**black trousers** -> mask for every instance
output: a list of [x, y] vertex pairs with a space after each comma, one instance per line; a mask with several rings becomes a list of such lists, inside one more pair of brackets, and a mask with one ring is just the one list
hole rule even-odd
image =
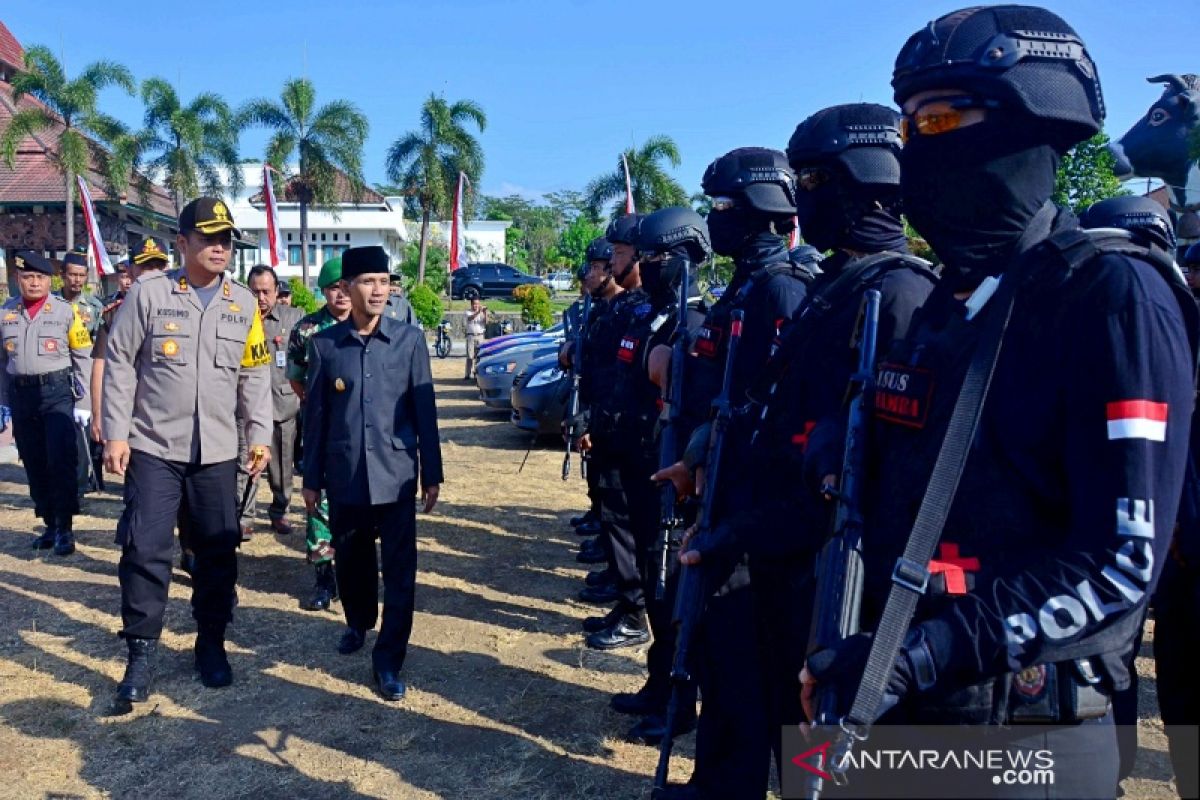
[[[334, 560], [336, 578], [347, 625], [358, 630], [373, 629], [378, 619], [378, 577], [381, 565], [384, 588], [382, 623], [373, 652], [374, 669], [398, 671], [402, 669], [413, 622], [417, 559], [415, 533], [415, 497], [395, 503], [379, 505], [355, 505], [330, 502], [330, 525], [336, 554]], [[377, 563], [375, 539], [380, 541], [380, 558]]]
[[655, 459], [638, 450], [616, 450], [608, 453], [601, 461], [602, 467], [598, 480], [602, 495], [601, 517], [611, 543], [611, 563], [620, 596], [619, 605], [630, 613], [646, 607], [644, 588], [646, 584], [648, 557], [658, 532], [658, 501], [657, 488], [648, 478], [658, 468]]
[[1200, 723], [1200, 684], [1195, 675], [1194, 641], [1200, 620], [1200, 571], [1197, 567], [1185, 568], [1171, 557], [1164, 567], [1155, 598], [1155, 622], [1154, 649], [1158, 698], [1175, 774], [1178, 793], [1181, 798], [1200, 798], [1200, 783], [1197, 779], [1196, 751], [1198, 743], [1197, 727]]
[[70, 371], [64, 371], [47, 376], [41, 384], [23, 384], [16, 378], [9, 378], [14, 440], [28, 479], [30, 494], [35, 506], [35, 514], [48, 525], [70, 527], [73, 516], [79, 512], [77, 474], [79, 466], [79, 455], [76, 428], [73, 418], [74, 397], [72, 393]]
[[125, 477], [125, 510], [117, 526], [117, 543], [123, 547], [118, 571], [122, 592], [123, 637], [159, 638], [171, 580], [175, 526], [182, 509], [187, 518], [188, 546], [195, 554], [192, 600], [193, 615], [199, 625], [225, 625], [232, 619], [237, 573], [236, 549], [241, 539], [236, 516], [236, 464], [234, 460], [204, 465], [168, 461], [134, 450]]
[[717, 563], [706, 560], [705, 578], [708, 601], [702, 617], [698, 643], [692, 648], [697, 661], [694, 666], [702, 699], [695, 749], [695, 768], [691, 782], [706, 800], [762, 800], [766, 793], [771, 746], [768, 738], [763, 689], [756, 647], [753, 598], [749, 586], [748, 568], [742, 563]]

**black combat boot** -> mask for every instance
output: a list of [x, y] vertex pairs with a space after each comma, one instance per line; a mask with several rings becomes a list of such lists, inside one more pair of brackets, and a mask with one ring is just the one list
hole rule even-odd
[[313, 596], [302, 607], [307, 610], [325, 611], [329, 609], [332, 601], [338, 597], [336, 579], [332, 563], [327, 561], [315, 565], [316, 579]]
[[154, 673], [154, 661], [158, 640], [144, 638], [128, 637], [126, 641], [128, 650], [127, 664], [123, 678], [117, 688], [117, 699], [133, 703], [145, 702], [149, 696], [149, 689]]
[[57, 527], [46, 522], [45, 530], [42, 535], [36, 538], [33, 543], [33, 549], [40, 550], [50, 549], [54, 547], [57, 536]]
[[199, 671], [202, 684], [209, 688], [218, 688], [229, 686], [233, 680], [232, 670], [225, 651], [224, 643], [225, 625], [214, 623], [200, 623], [195, 645], [195, 668]]
[[53, 550], [56, 555], [61, 556], [65, 556], [74, 553], [75, 549], [75, 540], [72, 528], [72, 522], [68, 520], [65, 524], [56, 525], [56, 535], [54, 541]]
[[627, 613], [623, 615], [610, 627], [601, 631], [593, 633], [586, 637], [586, 645], [591, 649], [607, 650], [640, 645], [649, 641], [650, 635], [644, 611], [640, 611], [633, 613]]

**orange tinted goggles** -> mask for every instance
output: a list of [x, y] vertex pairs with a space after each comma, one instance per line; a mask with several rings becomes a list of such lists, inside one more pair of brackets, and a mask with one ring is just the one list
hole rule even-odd
[[964, 96], [951, 98], [935, 98], [921, 104], [910, 114], [902, 114], [899, 123], [899, 130], [902, 141], [907, 142], [912, 135], [934, 136], [960, 129], [963, 125], [965, 112], [970, 109], [994, 109], [1000, 107], [996, 100]]

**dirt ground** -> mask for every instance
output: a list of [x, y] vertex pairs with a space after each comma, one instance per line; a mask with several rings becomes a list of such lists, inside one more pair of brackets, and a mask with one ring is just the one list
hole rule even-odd
[[[446, 475], [438, 509], [418, 519], [419, 570], [415, 627], [405, 670], [410, 692], [400, 705], [384, 702], [371, 692], [368, 651], [342, 657], [333, 649], [343, 627], [338, 605], [330, 612], [305, 612], [297, 604], [311, 587], [311, 569], [304, 564], [302, 534], [282, 538], [262, 530], [240, 552], [239, 607], [228, 635], [236, 683], [222, 691], [201, 688], [192, 667], [188, 576], [175, 572], [153, 699], [127, 714], [115, 714], [111, 696], [124, 667], [113, 529], [121, 508], [119, 485], [85, 500], [77, 553], [64, 559], [29, 549], [36, 525], [20, 465], [0, 464], [0, 771], [2, 798], [429, 798], [635, 798], [647, 796], [658, 751], [620, 740], [632, 720], [607, 709], [611, 692], [636, 690], [642, 679], [643, 651], [597, 654], [582, 647], [579, 622], [595, 610], [573, 600], [585, 571], [573, 559], [576, 541], [566, 522], [586, 501], [581, 480], [559, 481], [562, 452], [549, 444], [534, 448], [521, 475], [517, 474], [529, 437], [477, 401], [474, 386], [461, 381], [463, 361], [455, 357], [434, 363]], [[1139, 764], [1125, 796], [1172, 798], [1165, 744], [1155, 704], [1152, 664], [1143, 657]], [[691, 735], [680, 742], [671, 772], [683, 781], [691, 770]]]

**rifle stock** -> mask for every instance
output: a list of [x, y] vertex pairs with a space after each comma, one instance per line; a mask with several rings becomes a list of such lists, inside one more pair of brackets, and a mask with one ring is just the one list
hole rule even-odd
[[[676, 638], [671, 677], [673, 686], [667, 709], [666, 724], [654, 781], [654, 794], [659, 795], [667, 790], [670, 757], [673, 747], [673, 733], [679, 711], [679, 701], [682, 690], [691, 680], [689, 669], [690, 645], [703, 609], [704, 593], [703, 566], [691, 567], [683, 565], [681, 571], [672, 620]], [[704, 488], [699, 519], [693, 541], [698, 551], [713, 539], [713, 513], [726, 435], [734, 413], [731, 388], [733, 368], [742, 331], [744, 312], [736, 309], [731, 315], [729, 334], [721, 392], [712, 404], [714, 411], [707, 454]]]
[[[565, 412], [565, 451], [561, 474], [562, 481], [568, 480], [571, 469], [572, 448], [578, 436], [579, 392], [582, 373], [582, 355], [586, 330], [591, 308], [591, 295], [585, 295], [578, 324], [574, 332], [573, 353], [572, 351], [571, 386]], [[569, 317], [568, 310], [563, 310], [564, 330], [568, 328]], [[586, 479], [586, 460], [581, 458], [581, 473]]]
[[[863, 584], [861, 485], [865, 463], [865, 453], [869, 414], [867, 406], [875, 386], [875, 363], [881, 293], [872, 289], [864, 294], [858, 339], [859, 361], [857, 372], [850, 378], [850, 396], [842, 465], [837, 489], [825, 487], [836, 499], [836, 508], [830, 537], [818, 555], [816, 598], [810, 630], [808, 654], [831, 647], [859, 632]], [[836, 694], [817, 685], [815, 724], [838, 731], [840, 719]], [[829, 758], [818, 754], [817, 769], [838, 775], [833, 768], [854, 742], [843, 735]], [[824, 780], [814, 772], [809, 779], [809, 796], [817, 800], [823, 790]]]

